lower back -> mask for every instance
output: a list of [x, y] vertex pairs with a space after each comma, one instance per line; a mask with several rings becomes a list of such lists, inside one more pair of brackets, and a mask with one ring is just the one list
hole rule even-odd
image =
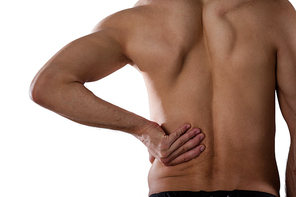
[[[242, 190], [252, 190], [265, 192], [278, 195], [279, 187], [279, 178], [275, 158], [274, 146], [275, 134], [274, 84], [272, 78], [253, 73], [253, 77], [262, 79], [262, 82], [257, 84], [247, 80], [242, 85], [240, 81], [230, 83], [224, 82], [225, 87], [212, 84], [220, 79], [211, 80], [210, 75], [204, 75], [208, 80], [198, 77], [191, 87], [195, 84], [199, 84], [196, 89], [181, 85], [186, 80], [179, 76], [177, 84], [172, 85], [164, 95], [160, 96], [162, 105], [158, 105], [153, 109], [154, 103], [149, 103], [152, 105], [151, 110], [152, 119], [160, 124], [168, 134], [172, 132], [181, 125], [189, 122], [194, 127], [200, 128], [205, 137], [202, 143], [206, 146], [205, 151], [198, 157], [186, 163], [180, 165], [169, 167], [164, 166], [156, 160], [153, 164], [149, 174], [149, 180], [150, 192], [154, 193], [165, 191], [200, 191], [233, 190], [237, 189]], [[249, 87], [244, 90], [244, 86]], [[227, 79], [231, 80], [231, 76]], [[188, 78], [186, 83], [188, 86]]]
[[[267, 192], [278, 196], [279, 188], [279, 178], [274, 153], [273, 140], [271, 136], [267, 139], [240, 139], [228, 137], [218, 136], [213, 137], [213, 131], [204, 131], [206, 137], [204, 142], [206, 149], [200, 156], [186, 163], [175, 166], [166, 167], [156, 160], [152, 166], [149, 175], [149, 183], [150, 193], [157, 193], [165, 191], [199, 191], [236, 190], [247, 190]], [[260, 130], [251, 132], [265, 132]], [[248, 133], [247, 128], [246, 131], [240, 131]]]

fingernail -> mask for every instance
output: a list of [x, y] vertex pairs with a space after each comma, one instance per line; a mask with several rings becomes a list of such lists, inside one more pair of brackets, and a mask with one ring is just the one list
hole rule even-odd
[[188, 124], [186, 125], [186, 129], [188, 129], [192, 126], [189, 124]]
[[201, 146], [200, 150], [202, 153], [205, 149], [205, 146]]
[[198, 134], [201, 132], [200, 129], [197, 129], [195, 133]]
[[204, 135], [201, 135], [200, 138], [200, 140], [203, 140], [204, 139]]

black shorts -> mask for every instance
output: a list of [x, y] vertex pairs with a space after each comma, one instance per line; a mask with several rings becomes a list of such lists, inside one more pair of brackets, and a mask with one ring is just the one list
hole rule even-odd
[[268, 193], [267, 193], [255, 191], [235, 190], [233, 191], [217, 191], [209, 192], [201, 191], [197, 192], [183, 191], [176, 191], [162, 192], [157, 194], [153, 194], [149, 196], [152, 197], [277, 197], [273, 195]]

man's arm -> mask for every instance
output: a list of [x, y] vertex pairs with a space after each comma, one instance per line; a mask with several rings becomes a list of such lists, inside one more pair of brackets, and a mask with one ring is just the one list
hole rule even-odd
[[277, 92], [280, 106], [283, 116], [287, 123], [290, 132], [291, 142], [287, 165], [286, 174], [286, 188], [288, 197], [296, 197], [296, 13], [292, 6], [285, 3], [284, 15], [283, 13], [284, 18], [281, 22], [284, 26], [281, 37], [279, 41], [279, 46], [277, 56]]
[[150, 153], [165, 165], [175, 165], [192, 159], [196, 157], [201, 153], [200, 146], [199, 129], [192, 129], [188, 132], [190, 125], [184, 125], [170, 135], [166, 135], [163, 129], [157, 124], [137, 115], [107, 102], [95, 96], [92, 92], [85, 88], [84, 83], [98, 80], [110, 74], [131, 62], [124, 54], [121, 37], [119, 31], [101, 24], [97, 28], [96, 32], [76, 40], [67, 45], [61, 50], [50, 60], [46, 64], [37, 74], [32, 83], [30, 92], [32, 100], [44, 107], [72, 120], [82, 124], [103, 128], [123, 131], [131, 134], [138, 138], [147, 146]]
[[94, 94], [84, 87], [85, 82], [95, 81], [106, 76], [122, 67], [128, 63], [128, 59], [123, 56], [120, 52], [120, 47], [114, 39], [110, 36], [108, 30], [103, 30], [81, 38], [70, 43], [57, 53], [39, 72], [34, 79], [31, 86], [31, 99], [42, 106], [62, 115], [74, 121], [87, 125], [104, 128], [108, 128], [116, 130], [120, 130], [132, 133], [138, 130], [137, 126], [149, 123], [144, 119], [115, 106], [96, 97]]

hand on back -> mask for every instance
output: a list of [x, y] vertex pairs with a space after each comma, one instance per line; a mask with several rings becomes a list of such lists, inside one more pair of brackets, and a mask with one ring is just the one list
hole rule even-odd
[[145, 145], [148, 149], [150, 162], [153, 163], [156, 157], [163, 165], [167, 166], [171, 166], [187, 162], [197, 157], [202, 153], [205, 148], [201, 143], [204, 137], [199, 128], [192, 128], [188, 123], [182, 126], [169, 135], [167, 135], [163, 129], [156, 123], [152, 123], [149, 127], [142, 132], [140, 139]]

